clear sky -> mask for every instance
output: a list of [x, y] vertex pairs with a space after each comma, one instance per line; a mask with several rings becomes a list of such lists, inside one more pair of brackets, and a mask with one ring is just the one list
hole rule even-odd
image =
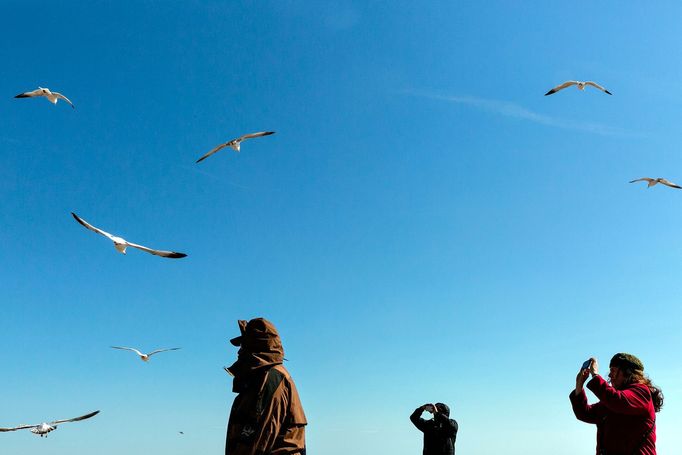
[[[16, 455], [215, 454], [223, 452], [225, 425], [233, 397], [230, 378], [221, 369], [237, 357], [228, 339], [238, 334], [237, 320], [265, 316], [278, 326], [309, 422], [306, 436], [311, 455], [413, 455], [421, 452], [421, 436], [407, 418], [417, 405], [437, 401], [448, 403], [460, 425], [456, 452], [468, 455], [594, 453], [595, 428], [574, 419], [568, 398], [581, 362], [593, 354], [606, 366], [614, 352], [637, 354], [667, 398], [658, 420], [659, 453], [679, 453], [682, 446], [681, 319], [682, 191], [627, 182], [646, 175], [682, 182], [679, 2], [539, 2], [277, 1], [231, 2], [149, 1], [99, 2], [0, 1], [0, 202], [0, 257], [1, 427], [70, 417], [101, 409], [94, 419], [64, 426], [44, 440], [25, 432], [0, 434], [0, 453]], [[71, 210], [103, 229], [143, 245], [188, 253], [184, 260], [163, 259], [135, 250], [121, 256], [106, 239], [84, 229], [71, 218]], [[243, 143], [240, 155], [227, 148], [197, 165], [194, 161], [216, 145], [242, 134], [268, 129], [277, 134]], [[77, 107], [12, 96], [41, 85], [67, 95]], [[544, 92], [567, 79], [596, 80], [614, 94], [571, 88], [546, 98]], [[180, 346], [182, 350], [158, 355], [148, 365], [110, 345], [136, 346], [144, 350]]]

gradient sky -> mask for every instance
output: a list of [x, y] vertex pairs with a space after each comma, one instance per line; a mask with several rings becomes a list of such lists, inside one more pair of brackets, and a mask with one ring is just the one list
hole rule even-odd
[[[682, 191], [627, 182], [646, 175], [682, 182], [680, 2], [522, 2], [343, 1], [313, 2], [279, 0], [234, 2], [147, 1], [99, 2], [0, 1], [0, 160], [1, 387], [0, 427], [71, 417], [100, 408], [100, 416], [64, 426], [44, 440], [25, 432], [0, 434], [0, 452], [14, 455], [221, 454], [232, 395], [230, 378], [221, 369], [237, 357], [228, 340], [238, 333], [236, 320], [264, 316], [277, 325], [308, 417], [308, 453], [322, 455], [418, 454], [422, 438], [407, 416], [425, 402], [447, 402], [460, 425], [456, 452], [469, 455], [593, 454], [596, 429], [573, 418], [568, 398], [581, 362], [593, 354], [606, 366], [614, 352], [636, 353], [667, 398], [658, 420], [659, 453], [678, 453], [682, 447], [681, 319], [682, 273]], [[71, 210], [97, 226], [143, 245], [189, 253], [187, 259], [167, 260], [135, 250], [121, 256], [108, 240], [82, 228], [70, 217]], [[277, 134], [244, 143], [240, 155], [226, 149], [197, 165], [194, 161], [217, 144], [245, 133], [267, 130]], [[614, 94], [570, 89], [546, 98], [544, 92], [567, 79], [597, 80]], [[12, 96], [40, 85], [64, 93], [77, 107]], [[180, 346], [182, 350], [160, 355], [147, 365], [110, 345], [136, 346], [144, 350]]]

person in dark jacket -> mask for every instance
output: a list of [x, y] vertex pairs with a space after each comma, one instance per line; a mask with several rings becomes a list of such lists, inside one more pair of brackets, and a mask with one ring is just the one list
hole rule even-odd
[[233, 376], [233, 392], [238, 394], [233, 403], [228, 423], [225, 455], [305, 455], [305, 427], [307, 423], [296, 387], [289, 373], [282, 365], [284, 358], [284, 352], [280, 338], [273, 324], [261, 317], [248, 321], [238, 320], [241, 335], [231, 340], [232, 344], [240, 347], [237, 361], [225, 370]]
[[[660, 389], [652, 384], [651, 380], [645, 376], [643, 363], [633, 355], [625, 353], [618, 353], [611, 358], [609, 376], [610, 384], [599, 375], [597, 360], [593, 357], [591, 366], [580, 370], [576, 378], [576, 387], [569, 396], [575, 416], [581, 421], [597, 425], [597, 455], [656, 455], [656, 436], [655, 415], [663, 406], [663, 395]], [[586, 385], [600, 401], [589, 406], [583, 386], [591, 373], [592, 378]]]
[[[426, 404], [418, 408], [411, 414], [410, 419], [417, 428], [424, 433], [423, 455], [455, 455], [455, 442], [458, 429], [458, 425], [456, 421], [449, 418], [450, 410], [448, 406], [442, 403]], [[433, 414], [433, 419], [427, 420], [420, 417], [424, 411], [428, 412]]]

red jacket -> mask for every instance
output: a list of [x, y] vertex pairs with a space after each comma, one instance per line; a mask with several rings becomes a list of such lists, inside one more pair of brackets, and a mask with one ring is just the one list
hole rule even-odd
[[587, 387], [593, 392], [600, 401], [590, 406], [584, 391], [578, 394], [574, 391], [569, 395], [575, 415], [579, 420], [597, 425], [597, 455], [601, 449], [605, 450], [607, 455], [656, 455], [655, 440], [656, 442], [655, 412], [651, 395], [649, 388], [644, 384], [632, 384], [621, 390], [617, 390], [612, 387], [600, 376], [596, 375], [587, 383]]

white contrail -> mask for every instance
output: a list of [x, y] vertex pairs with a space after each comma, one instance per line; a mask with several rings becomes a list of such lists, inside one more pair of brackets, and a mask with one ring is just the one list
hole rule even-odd
[[624, 136], [633, 137], [642, 135], [627, 130], [597, 123], [587, 122], [579, 122], [561, 119], [538, 113], [517, 104], [503, 100], [487, 99], [469, 96], [452, 96], [413, 92], [411, 94], [422, 96], [433, 99], [445, 101], [471, 106], [481, 110], [508, 117], [529, 121], [547, 126], [588, 132], [596, 134], [611, 136]]

